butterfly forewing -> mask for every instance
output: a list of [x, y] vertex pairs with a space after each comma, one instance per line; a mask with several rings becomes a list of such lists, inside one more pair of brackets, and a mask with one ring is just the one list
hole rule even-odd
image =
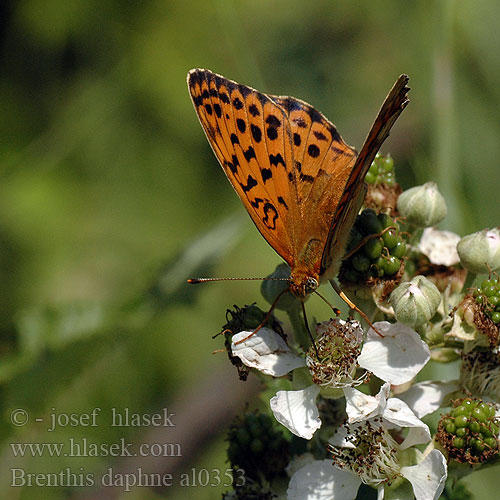
[[212, 147], [228, 178], [244, 204], [252, 219], [261, 233], [273, 248], [291, 265], [290, 257], [293, 252], [293, 233], [289, 227], [290, 213], [297, 209], [295, 198], [290, 192], [288, 170], [292, 164], [292, 154], [288, 123], [283, 110], [266, 96], [250, 88], [228, 80], [207, 70], [192, 70], [188, 75], [188, 86], [201, 123]]

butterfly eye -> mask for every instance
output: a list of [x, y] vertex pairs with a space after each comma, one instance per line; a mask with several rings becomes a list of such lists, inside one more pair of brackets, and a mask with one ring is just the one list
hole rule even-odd
[[318, 281], [314, 278], [312, 277], [308, 277], [305, 284], [305, 291], [306, 293], [310, 293], [314, 292], [317, 289], [319, 285]]

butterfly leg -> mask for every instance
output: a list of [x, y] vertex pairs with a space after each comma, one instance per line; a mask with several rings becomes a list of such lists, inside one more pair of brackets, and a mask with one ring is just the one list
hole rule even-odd
[[319, 293], [320, 292], [315, 291], [314, 293], [320, 297], [332, 310], [336, 316], [340, 316], [341, 312], [338, 308], [334, 307], [326, 298]]
[[271, 314], [277, 303], [284, 293], [289, 292], [289, 291], [288, 287], [280, 292], [272, 304], [269, 310], [262, 321], [254, 330], [252, 330], [254, 331], [244, 338], [236, 342], [235, 341], [235, 345], [241, 344], [250, 338], [258, 332], [268, 321], [271, 315]]
[[330, 280], [331, 285], [340, 297], [350, 308], [350, 309], [354, 310], [360, 314], [360, 315], [377, 334], [382, 338], [385, 337], [377, 329], [373, 324], [366, 314], [354, 304], [340, 288], [334, 280]]
[[304, 319], [305, 326], [315, 350], [317, 357], [318, 361], [320, 358], [319, 353], [315, 343], [314, 338], [312, 334], [308, 324], [306, 312], [305, 305], [304, 301], [301, 301], [302, 308]]

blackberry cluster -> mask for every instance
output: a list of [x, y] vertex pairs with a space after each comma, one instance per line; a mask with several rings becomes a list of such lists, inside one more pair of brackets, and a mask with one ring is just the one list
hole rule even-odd
[[233, 468], [244, 469], [246, 477], [258, 480], [264, 476], [268, 482], [278, 476], [282, 476], [289, 459], [289, 444], [282, 432], [273, 425], [273, 420], [269, 415], [254, 413], [247, 413], [243, 418], [237, 417], [230, 427], [227, 438], [229, 445], [227, 454]]
[[[341, 281], [351, 283], [363, 282], [371, 278], [393, 277], [400, 269], [402, 259], [406, 252], [406, 244], [400, 234], [397, 223], [392, 220], [390, 216], [384, 213], [377, 214], [373, 209], [365, 209], [357, 218], [351, 232], [347, 250], [348, 258], [342, 263]], [[363, 241], [363, 245], [359, 247]]]
[[480, 463], [485, 461], [498, 453], [498, 442], [499, 422], [495, 415], [496, 410], [494, 405], [470, 398], [453, 401], [454, 407], [449, 414], [444, 415], [439, 422], [437, 439], [449, 452], [451, 457], [460, 462]]
[[386, 184], [391, 187], [395, 184], [394, 161], [390, 155], [384, 156], [378, 153], [375, 158], [366, 175], [365, 179], [366, 183], [371, 185], [376, 184]]
[[482, 282], [481, 286], [474, 290], [473, 295], [477, 304], [480, 305], [484, 313], [496, 324], [500, 324], [500, 278], [496, 275], [494, 275], [488, 279]]

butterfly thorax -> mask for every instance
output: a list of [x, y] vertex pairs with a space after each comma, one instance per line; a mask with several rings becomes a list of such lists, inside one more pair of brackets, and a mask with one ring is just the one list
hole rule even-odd
[[290, 279], [290, 284], [289, 286], [290, 292], [298, 298], [302, 300], [308, 295], [313, 292], [318, 288], [319, 284], [319, 276], [311, 276], [298, 269], [297, 272], [292, 272]]

